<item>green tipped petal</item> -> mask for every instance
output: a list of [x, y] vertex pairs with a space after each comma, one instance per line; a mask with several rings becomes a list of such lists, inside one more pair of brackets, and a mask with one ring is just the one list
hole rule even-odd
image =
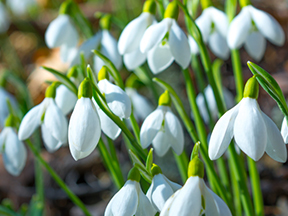
[[148, 12], [152, 14], [155, 14], [156, 12], [156, 2], [153, 0], [148, 0], [144, 3], [143, 8], [143, 12]]
[[61, 83], [57, 81], [55, 82], [54, 82], [46, 89], [45, 96], [47, 98], [55, 98], [56, 94], [56, 90], [57, 88]]
[[140, 174], [139, 170], [135, 167], [134, 167], [129, 171], [128, 176], [128, 180], [132, 180], [135, 181], [140, 182]]
[[169, 93], [167, 89], [159, 98], [158, 105], [160, 106], [164, 105], [165, 106], [171, 106], [171, 98]]
[[110, 30], [111, 26], [111, 14], [104, 14], [106, 15], [102, 16], [99, 22], [101, 29], [108, 30]]
[[106, 66], [103, 66], [100, 70], [98, 74], [98, 82], [105, 79], [109, 80], [109, 72], [107, 70]]
[[169, 3], [166, 9], [164, 14], [164, 18], [172, 18], [176, 20], [178, 19], [179, 11], [179, 9], [177, 1], [173, 1]]
[[244, 97], [248, 97], [250, 98], [257, 99], [259, 94], [259, 85], [255, 75], [247, 81], [244, 89]]
[[90, 82], [89, 78], [85, 78], [81, 83], [79, 86], [78, 93], [78, 99], [80, 99], [82, 97], [86, 98], [90, 98], [91, 100], [92, 96], [92, 86]]
[[153, 163], [151, 170], [151, 174], [154, 176], [160, 173], [162, 174], [162, 172], [161, 168], [157, 165]]

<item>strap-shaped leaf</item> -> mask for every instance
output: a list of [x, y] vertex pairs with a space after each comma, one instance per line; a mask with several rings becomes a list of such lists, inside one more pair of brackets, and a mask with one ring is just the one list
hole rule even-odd
[[148, 154], [146, 161], [146, 170], [150, 173], [151, 173], [151, 169], [153, 162], [153, 148], [151, 148]]
[[147, 170], [145, 166], [134, 152], [130, 149], [129, 152], [130, 157], [133, 162], [133, 165], [139, 169], [141, 175], [147, 182], [151, 183], [152, 181], [152, 175]]

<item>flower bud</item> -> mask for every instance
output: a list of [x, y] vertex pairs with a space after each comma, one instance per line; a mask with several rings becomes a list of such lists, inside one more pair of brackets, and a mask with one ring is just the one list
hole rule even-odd
[[178, 5], [177, 1], [173, 1], [169, 3], [166, 9], [164, 14], [164, 18], [172, 18], [176, 20], [178, 19], [179, 11]]
[[157, 165], [153, 163], [152, 167], [151, 168], [151, 174], [154, 176], [158, 174], [162, 174], [162, 172], [161, 168]]
[[151, 14], [155, 14], [156, 12], [156, 2], [153, 0], [148, 0], [144, 3], [143, 8], [143, 12], [147, 12]]
[[78, 99], [80, 99], [82, 97], [86, 98], [90, 98], [91, 100], [92, 96], [92, 86], [90, 82], [89, 78], [85, 78], [81, 83], [79, 86], [78, 93]]
[[165, 106], [171, 106], [171, 98], [169, 93], [167, 89], [159, 98], [158, 105], [160, 106], [164, 105]]
[[128, 176], [128, 180], [132, 180], [138, 182], [140, 182], [140, 174], [139, 170], [135, 167], [134, 167], [129, 171]]
[[259, 90], [259, 85], [255, 75], [247, 81], [244, 89], [244, 98], [247, 97], [251, 98], [256, 99], [258, 98]]
[[107, 70], [106, 66], [103, 66], [100, 70], [98, 74], [98, 82], [105, 79], [109, 80], [109, 74]]

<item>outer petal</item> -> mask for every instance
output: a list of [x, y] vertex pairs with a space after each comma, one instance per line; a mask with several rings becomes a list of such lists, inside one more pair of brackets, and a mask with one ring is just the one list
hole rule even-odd
[[4, 127], [0, 134], [0, 153], [3, 153], [3, 148], [4, 150], [3, 146], [5, 143], [7, 135], [10, 131], [10, 127]]
[[256, 161], [260, 159], [263, 155], [266, 148], [267, 140], [267, 135], [266, 133], [267, 129], [265, 125], [265, 121], [263, 119], [261, 111], [256, 100], [251, 98], [243, 98], [239, 104], [240, 105], [238, 114], [235, 120], [234, 127], [234, 137], [237, 144], [243, 152]]
[[210, 35], [211, 29], [211, 22], [212, 22], [210, 13], [208, 12], [210, 11], [209, 8], [208, 8], [203, 11], [203, 12], [195, 21], [200, 30], [203, 37], [203, 41], [206, 43], [207, 43], [209, 35]]
[[248, 35], [244, 45], [246, 50], [251, 57], [258, 61], [260, 61], [262, 58], [265, 52], [266, 46], [266, 41], [262, 34], [261, 33], [257, 31], [253, 31], [252, 33]]
[[215, 25], [215, 27], [219, 33], [220, 33], [223, 38], [226, 38], [228, 32], [228, 28], [229, 24], [227, 16], [224, 12], [214, 7], [209, 7], [209, 12], [212, 20]]
[[[83, 98], [83, 97], [78, 100], [76, 104], [70, 120], [69, 127], [68, 135], [70, 151], [75, 150], [82, 152], [92, 152], [97, 145], [100, 138], [101, 131], [100, 129], [101, 127], [99, 117], [97, 113], [96, 109], [93, 103], [90, 98]], [[75, 160], [80, 159], [74, 157]]]
[[109, 82], [109, 81], [105, 79], [100, 81], [99, 80], [98, 86], [101, 92], [105, 93], [105, 95], [106, 101], [109, 107], [114, 114], [121, 118], [129, 118], [131, 114], [131, 103], [130, 99], [126, 93], [119, 87]]
[[124, 62], [124, 63], [128, 70], [133, 70], [142, 65], [146, 60], [146, 58], [147, 54], [145, 53], [140, 52], [139, 46], [137, 49], [136, 49], [132, 52], [126, 54], [125, 53], [123, 58]]
[[152, 48], [160, 43], [164, 37], [171, 27], [173, 20], [174, 19], [169, 18], [165, 18], [160, 22], [156, 24], [150, 26], [145, 32], [141, 40], [140, 45], [140, 51], [143, 53], [145, 53], [152, 49]]
[[189, 35], [188, 36], [188, 41], [190, 48], [191, 53], [194, 54], [198, 54], [199, 53], [199, 49], [197, 44], [195, 40]]
[[266, 126], [267, 130], [267, 143], [266, 150], [265, 150], [268, 155], [275, 160], [282, 163], [286, 162], [287, 158], [287, 152], [285, 144], [282, 136], [279, 130], [275, 124], [266, 114], [262, 112], [262, 116]]
[[213, 197], [217, 208], [217, 212], [219, 212], [219, 215], [224, 216], [232, 216], [231, 212], [226, 203], [217, 195], [211, 190], [207, 187], [206, 187], [209, 192]]
[[247, 37], [252, 24], [251, 23], [251, 16], [249, 10], [249, 8], [245, 7], [241, 9], [241, 11], [233, 20], [230, 24], [227, 37], [228, 47], [229, 45], [230, 49], [235, 49], [240, 48], [242, 44], [243, 44]]
[[77, 96], [64, 85], [60, 85], [56, 90], [56, 94], [55, 101], [58, 107], [60, 108], [64, 115], [66, 115], [71, 112], [75, 105], [77, 100]]
[[158, 107], [155, 111], [150, 114], [144, 121], [141, 127], [140, 134], [140, 141], [143, 148], [147, 148], [155, 137], [158, 132], [161, 128], [164, 117], [164, 114], [162, 110]]
[[9, 114], [9, 108], [8, 110], [7, 100], [9, 100], [12, 105], [12, 106], [15, 111], [18, 110], [18, 106], [14, 96], [5, 90], [4, 88], [0, 87], [0, 102], [1, 106], [0, 107], [0, 128], [3, 128], [4, 126], [5, 121]]
[[75, 148], [75, 146], [71, 145], [69, 145], [69, 147], [71, 154], [75, 161], [79, 160], [80, 159], [84, 158], [88, 156], [92, 153], [95, 148], [96, 147], [93, 147], [89, 149], [86, 151], [80, 151]]
[[287, 144], [288, 142], [288, 124], [286, 119], [284, 116], [282, 123], [281, 129], [281, 133], [285, 143]]
[[41, 132], [45, 147], [48, 151], [48, 152], [52, 153], [57, 150], [61, 147], [63, 143], [58, 140], [54, 137], [53, 137], [51, 133], [47, 128], [44, 123], [43, 125], [42, 123], [41, 128]]
[[139, 183], [136, 186], [138, 193], [138, 200], [139, 198], [136, 214], [135, 212], [135, 216], [154, 216], [156, 213], [157, 212], [153, 207], [149, 200], [145, 195], [142, 190]]
[[151, 25], [154, 19], [154, 15], [150, 14], [151, 13], [144, 12], [138, 17], [130, 22], [124, 29], [121, 34], [119, 38], [118, 47], [119, 52], [121, 55], [126, 54], [132, 52], [138, 48], [143, 35], [147, 27]]
[[174, 58], [171, 52], [169, 44], [168, 45], [167, 42], [163, 45], [164, 44], [160, 43], [154, 47], [151, 51], [148, 52], [147, 59], [149, 67], [154, 74], [157, 74], [161, 72], [170, 66], [174, 60]]
[[169, 180], [166, 176], [162, 175], [164, 179], [170, 186], [174, 192], [182, 188], [183, 187], [179, 184], [173, 182]]
[[160, 211], [160, 216], [173, 216], [171, 215], [170, 214], [170, 209], [173, 202], [178, 196], [181, 190], [180, 189], [177, 191], [172, 195], [170, 197], [165, 203], [164, 208], [163, 206], [161, 213]]
[[235, 120], [236, 117], [238, 113], [239, 105], [236, 105], [236, 106], [225, 113], [218, 121], [213, 129], [209, 143], [209, 149], [208, 147], [209, 156], [211, 160], [215, 160], [222, 156], [228, 147], [233, 137], [233, 128]]
[[254, 21], [259, 31], [271, 42], [278, 46], [282, 46], [284, 44], [285, 40], [285, 36], [284, 32], [282, 28], [276, 20], [269, 14], [261, 10], [259, 10], [252, 6], [249, 6], [250, 11], [252, 18]]
[[62, 61], [66, 63], [66, 62], [69, 63], [76, 57], [77, 53], [77, 49], [76, 44], [69, 43], [65, 43], [60, 46], [60, 57]]
[[173, 20], [173, 25], [172, 23], [171, 29], [169, 33], [169, 44], [171, 52], [176, 62], [183, 68], [187, 68], [190, 62], [191, 58], [191, 54], [189, 45], [187, 37], [183, 31], [178, 25], [176, 21], [177, 20]]
[[138, 198], [138, 193], [136, 188], [136, 184], [140, 184], [138, 182], [134, 181], [128, 180], [125, 184], [113, 197], [108, 204], [105, 211], [104, 216], [133, 216], [136, 212], [139, 201]]
[[217, 208], [216, 203], [213, 196], [212, 195], [208, 190], [203, 179], [200, 179], [201, 191], [203, 197], [205, 201], [205, 216], [224, 216], [226, 215], [221, 215], [218, 213], [220, 213], [218, 209]]
[[226, 38], [225, 38], [219, 33], [215, 31], [215, 32], [212, 33], [209, 38], [209, 43], [208, 43], [210, 48], [215, 55], [220, 58], [224, 60], [227, 60], [229, 57], [230, 52], [229, 48], [227, 44]]

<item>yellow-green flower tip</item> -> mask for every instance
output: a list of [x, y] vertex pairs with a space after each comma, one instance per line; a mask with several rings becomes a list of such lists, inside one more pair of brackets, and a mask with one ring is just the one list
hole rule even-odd
[[178, 19], [179, 11], [179, 9], [177, 1], [173, 1], [169, 3], [166, 9], [164, 14], [164, 18], [172, 18], [176, 20]]
[[161, 168], [157, 165], [153, 163], [152, 167], [151, 168], [151, 174], [154, 176], [161, 173], [162, 175], [162, 171]]
[[201, 0], [201, 5], [203, 10], [213, 5], [211, 1], [212, 0]]
[[259, 94], [259, 85], [255, 75], [247, 81], [244, 89], [244, 97], [248, 97], [250, 98], [257, 99]]
[[92, 96], [92, 86], [90, 81], [89, 78], [86, 77], [81, 83], [79, 86], [78, 91], [78, 99], [80, 99], [82, 97], [86, 98], [90, 98], [91, 100]]
[[109, 73], [106, 67], [107, 66], [103, 66], [100, 70], [98, 74], [98, 83], [101, 79], [102, 80], [106, 79], [109, 80]]
[[9, 114], [7, 118], [5, 120], [5, 125], [4, 123], [5, 127], [16, 127], [17, 123], [16, 125], [17, 121], [16, 117], [13, 115], [13, 114]]
[[102, 16], [99, 22], [101, 29], [108, 30], [110, 29], [111, 25], [111, 14], [106, 14]]
[[142, 86], [143, 86], [143, 84], [134, 73], [130, 73], [132, 74], [126, 79], [125, 86], [131, 88], [137, 89]]
[[159, 98], [158, 105], [160, 106], [164, 105], [165, 106], [171, 106], [171, 98], [169, 93], [167, 89]]
[[67, 75], [68, 78], [74, 77], [75, 78], [79, 77], [78, 76], [78, 69], [76, 65], [72, 67], [71, 67], [68, 72]]
[[134, 167], [129, 171], [128, 176], [128, 180], [132, 180], [135, 181], [140, 182], [140, 177], [141, 179], [139, 170], [135, 167]]
[[72, 9], [72, 2], [70, 1], [66, 1], [62, 3], [59, 10], [59, 14], [69, 14]]
[[145, 1], [145, 2], [143, 6], [143, 12], [147, 12], [151, 14], [156, 14], [156, 2], [153, 0], [149, 0]]
[[249, 5], [251, 5], [251, 1], [249, 0], [239, 0], [239, 1], [241, 8], [245, 7]]
[[199, 176], [201, 178], [205, 177], [204, 176], [204, 166], [203, 162], [198, 158], [200, 157], [195, 157], [189, 162], [188, 169], [188, 178], [192, 176]]
[[54, 82], [46, 89], [45, 96], [47, 98], [55, 98], [56, 94], [56, 90], [57, 88], [60, 84], [60, 82], [56, 81]]

